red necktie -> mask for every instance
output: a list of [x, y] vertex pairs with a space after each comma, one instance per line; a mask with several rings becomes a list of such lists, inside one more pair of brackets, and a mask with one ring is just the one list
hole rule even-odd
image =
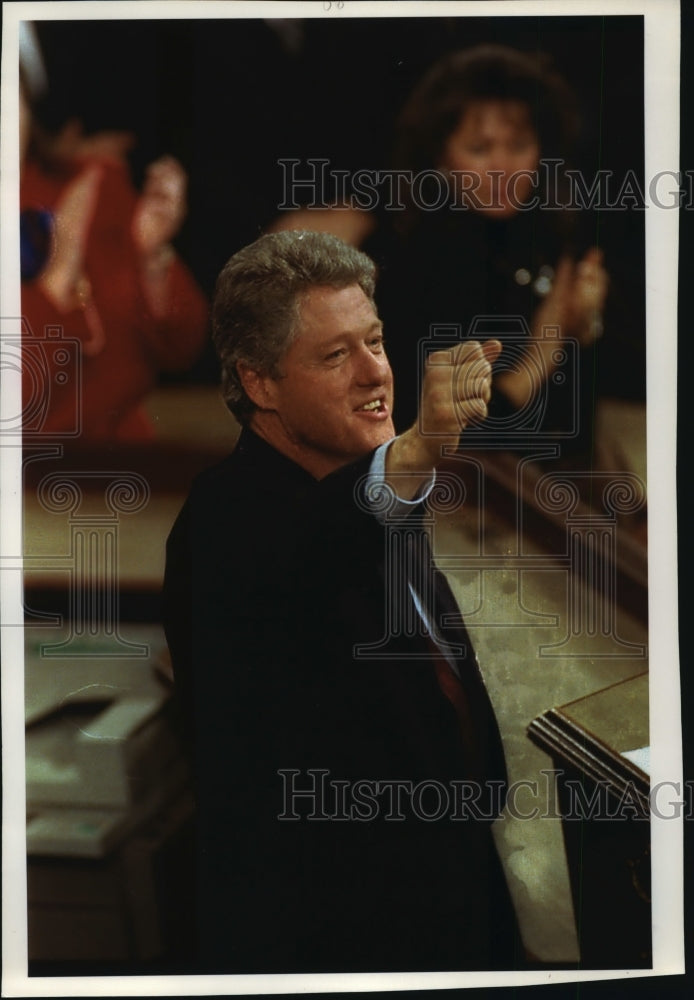
[[461, 681], [434, 642], [430, 639], [438, 684], [442, 692], [454, 707], [458, 719], [460, 733], [469, 767], [468, 778], [477, 779], [482, 778], [482, 773], [477, 730], [466, 691]]

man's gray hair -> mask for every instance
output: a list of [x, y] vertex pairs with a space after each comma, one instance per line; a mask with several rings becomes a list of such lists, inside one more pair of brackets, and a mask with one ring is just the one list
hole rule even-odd
[[340, 289], [358, 284], [372, 303], [375, 285], [375, 265], [365, 254], [329, 234], [307, 231], [284, 231], [263, 236], [231, 257], [217, 279], [212, 311], [212, 337], [221, 363], [223, 396], [228, 407], [242, 425], [247, 423], [255, 407], [242, 386], [237, 367], [240, 362], [261, 374], [275, 378], [281, 376], [280, 365], [299, 330], [301, 296], [312, 287], [325, 286]]

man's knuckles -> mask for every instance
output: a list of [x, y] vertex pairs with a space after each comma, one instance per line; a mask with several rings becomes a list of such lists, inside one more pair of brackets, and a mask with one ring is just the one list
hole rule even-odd
[[474, 397], [459, 401], [456, 407], [458, 413], [468, 420], [484, 418], [487, 414], [487, 403], [482, 397]]
[[427, 368], [455, 367], [464, 362], [471, 362], [476, 360], [482, 363], [485, 362], [482, 346], [479, 341], [463, 341], [448, 348], [437, 350], [430, 353], [427, 358]]

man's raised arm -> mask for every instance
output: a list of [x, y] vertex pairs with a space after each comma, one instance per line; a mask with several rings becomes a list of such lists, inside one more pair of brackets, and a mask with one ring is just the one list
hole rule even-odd
[[419, 415], [414, 425], [392, 441], [387, 452], [385, 469], [386, 481], [402, 499], [410, 499], [430, 479], [432, 471], [442, 459], [444, 445], [456, 446], [461, 433], [469, 423], [478, 423], [487, 416], [487, 405], [491, 397], [492, 365], [502, 351], [502, 345], [497, 339], [484, 342], [468, 341], [434, 352], [428, 356], [422, 387]]

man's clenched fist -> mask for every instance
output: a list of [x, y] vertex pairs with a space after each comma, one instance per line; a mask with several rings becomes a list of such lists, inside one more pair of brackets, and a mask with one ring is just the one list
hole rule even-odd
[[468, 341], [457, 344], [448, 349], [438, 350], [428, 356], [422, 386], [420, 409], [416, 427], [422, 436], [437, 436], [437, 442], [432, 444], [438, 456], [442, 444], [455, 444], [461, 432], [469, 423], [484, 419], [487, 415], [487, 405], [491, 397], [492, 364], [501, 353], [500, 341], [492, 340], [487, 342]]
[[[431, 471], [441, 461], [445, 446], [456, 446], [461, 433], [468, 424], [483, 420], [487, 415], [487, 405], [491, 397], [492, 365], [502, 351], [502, 345], [497, 339], [483, 342], [468, 341], [434, 352], [427, 358], [422, 387], [419, 415], [414, 425], [393, 441], [386, 458], [386, 476], [393, 475], [397, 481], [397, 491], [400, 496], [413, 495]], [[406, 486], [403, 476], [411, 478]]]

